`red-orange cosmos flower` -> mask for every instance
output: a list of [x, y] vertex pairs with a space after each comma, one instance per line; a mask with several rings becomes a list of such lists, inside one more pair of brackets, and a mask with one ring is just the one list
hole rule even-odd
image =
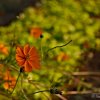
[[10, 74], [10, 71], [8, 69], [5, 74], [4, 79], [5, 83], [4, 81], [4, 87], [5, 89], [9, 89], [9, 90], [14, 88], [15, 84], [16, 84], [16, 80], [14, 76], [13, 78]]
[[16, 60], [19, 66], [23, 67], [24, 69], [24, 71], [29, 72], [33, 70], [31, 69], [39, 69], [40, 67], [40, 58], [36, 48], [34, 46], [32, 47], [31, 48], [28, 44], [23, 47], [18, 46], [16, 49]]
[[34, 38], [38, 38], [42, 37], [42, 32], [41, 28], [35, 27], [36, 28], [31, 28], [30, 33]]

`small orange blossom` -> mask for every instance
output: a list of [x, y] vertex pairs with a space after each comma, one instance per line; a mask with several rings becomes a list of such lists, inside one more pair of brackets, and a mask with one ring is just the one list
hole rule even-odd
[[16, 80], [14, 76], [13, 78], [10, 74], [10, 72], [11, 71], [7, 70], [4, 76], [4, 81], [5, 81], [3, 86], [4, 86], [5, 89], [13, 89], [16, 83]]
[[42, 37], [42, 32], [41, 28], [37, 27], [33, 28], [31, 28], [30, 33], [34, 38], [38, 38]]
[[70, 56], [69, 58], [69, 55], [63, 52], [60, 52], [59, 55], [57, 55], [54, 59], [58, 61], [64, 61], [69, 60]]
[[25, 72], [29, 72], [33, 70], [31, 69], [39, 69], [40, 67], [40, 58], [36, 48], [33, 46], [34, 47], [30, 47], [28, 44], [23, 47], [18, 46], [16, 49], [16, 60], [19, 66], [23, 67]]

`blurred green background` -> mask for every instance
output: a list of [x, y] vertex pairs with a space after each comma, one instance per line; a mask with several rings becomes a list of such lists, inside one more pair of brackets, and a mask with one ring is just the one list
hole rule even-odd
[[[15, 89], [13, 96], [8, 98], [15, 100], [24, 100], [26, 95], [27, 100], [47, 100], [48, 97], [51, 100], [60, 100], [58, 97], [47, 92], [43, 93], [39, 93], [34, 95], [29, 96], [28, 94], [37, 91], [41, 90], [50, 89], [51, 87], [55, 87], [63, 91], [63, 95], [70, 100], [85, 100], [89, 98], [96, 100], [96, 98], [91, 98], [91, 96], [84, 97], [83, 95], [74, 96], [67, 95], [67, 91], [100, 91], [100, 82], [98, 81], [99, 77], [77, 76], [78, 77], [73, 76], [75, 72], [100, 72], [100, 16], [100, 0], [42, 0], [34, 1], [30, 0], [29, 2], [21, 0], [15, 0], [15, 2], [12, 0], [5, 0], [6, 2], [2, 1], [0, 4], [0, 44], [4, 44], [9, 50], [9, 54], [7, 55], [0, 53], [0, 62], [4, 65], [4, 70], [0, 74], [4, 73], [7, 68], [11, 68], [12, 69], [11, 73], [17, 78], [18, 72], [15, 71], [14, 68], [18, 70], [20, 69], [16, 62], [15, 57], [15, 51], [16, 45], [21, 45], [23, 46], [28, 43], [36, 47], [40, 53], [41, 59], [41, 70], [37, 70], [30, 73], [23, 73], [22, 80], [23, 78], [23, 93], [21, 90], [22, 87], [20, 85], [21, 77], [19, 80]], [[42, 29], [43, 33], [43, 39], [39, 38], [37, 39], [30, 35], [30, 28], [38, 27]], [[9, 100], [5, 97], [10, 94], [4, 89], [2, 81], [4, 77], [0, 77], [0, 96], [1, 100]], [[66, 46], [59, 48], [54, 49], [50, 51], [46, 54], [48, 49], [57, 46], [65, 44], [72, 39], [72, 42]]]

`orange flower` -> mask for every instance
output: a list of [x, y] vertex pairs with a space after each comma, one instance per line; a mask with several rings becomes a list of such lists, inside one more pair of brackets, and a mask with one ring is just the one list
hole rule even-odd
[[61, 53], [54, 58], [54, 59], [58, 61], [62, 61], [69, 60], [70, 56], [69, 58], [69, 55], [63, 52], [59, 52]]
[[0, 68], [1, 68], [5, 65], [2, 64], [0, 64]]
[[23, 47], [23, 48], [19, 46], [16, 48], [16, 60], [19, 66], [23, 67], [24, 69], [24, 71], [29, 72], [33, 70], [31, 69], [39, 69], [40, 67], [40, 58], [36, 49], [33, 45], [33, 47], [30, 47], [28, 44]]
[[14, 88], [15, 84], [16, 84], [16, 80], [14, 76], [13, 78], [10, 74], [10, 71], [8, 69], [5, 74], [4, 79], [5, 83], [4, 81], [4, 87], [5, 89], [9, 89], [9, 90]]
[[40, 28], [36, 27], [37, 28], [33, 28], [30, 30], [30, 34], [35, 38], [39, 38], [42, 37], [42, 30]]
[[6, 54], [7, 56], [8, 52], [8, 50], [7, 46], [6, 48], [4, 44], [0, 44], [0, 53]]

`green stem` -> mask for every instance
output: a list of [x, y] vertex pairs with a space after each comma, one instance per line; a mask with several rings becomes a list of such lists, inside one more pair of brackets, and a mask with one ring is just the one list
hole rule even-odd
[[30, 95], [42, 92], [47, 92], [51, 90], [42, 90], [29, 94]]
[[11, 95], [12, 95], [14, 91], [18, 81], [21, 74], [21, 71], [18, 76], [14, 87], [12, 93], [11, 91]]

